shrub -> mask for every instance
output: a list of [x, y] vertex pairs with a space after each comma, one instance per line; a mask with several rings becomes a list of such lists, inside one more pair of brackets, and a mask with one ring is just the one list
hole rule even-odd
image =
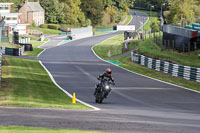
[[48, 24], [48, 28], [51, 29], [53, 29], [58, 30], [60, 27], [60, 25], [54, 24]]
[[46, 28], [58, 30], [60, 27], [60, 25], [56, 24], [43, 24], [39, 26], [42, 28]]
[[39, 26], [42, 28], [48, 28], [48, 24], [43, 24]]

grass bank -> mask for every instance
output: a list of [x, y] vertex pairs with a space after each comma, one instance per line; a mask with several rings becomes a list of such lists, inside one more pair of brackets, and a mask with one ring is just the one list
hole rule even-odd
[[8, 57], [3, 57], [2, 72], [2, 87], [0, 90], [1, 97], [0, 98], [0, 105], [3, 106], [13, 106], [34, 107], [44, 107], [57, 108], [78, 109], [87, 109], [89, 108], [79, 103], [75, 104], [72, 104], [72, 100], [58, 88], [54, 85], [46, 71], [43, 68], [38, 61], [34, 60], [23, 59]]
[[62, 31], [52, 29], [44, 28], [36, 27], [28, 26], [28, 30], [29, 29], [35, 30], [33, 29], [38, 30], [39, 30], [43, 32], [43, 34], [60, 34], [61, 32]]
[[4, 42], [2, 42], [1, 45], [9, 48], [20, 48], [21, 46], [16, 44]]
[[[107, 55], [108, 51], [111, 51], [111, 53], [116, 53], [120, 54], [120, 47], [122, 47], [123, 43], [122, 45], [123, 39], [121, 38], [116, 36], [116, 37], [110, 39], [99, 44], [94, 47], [94, 51], [95, 51], [97, 55], [106, 60], [111, 60], [116, 62], [120, 62], [121, 64], [120, 66], [125, 68], [131, 71], [144, 75], [157, 79], [171, 83], [181, 86], [189, 88], [195, 90], [200, 91], [200, 83], [186, 80], [181, 78], [174, 77], [167, 74], [162, 73], [148, 68], [135, 63], [131, 61], [131, 57], [129, 56], [114, 58], [106, 58], [108, 57]], [[150, 50], [150, 45], [149, 41], [151, 40], [147, 40], [145, 41], [136, 41], [132, 44], [134, 45], [129, 45], [129, 49], [138, 48], [140, 48], [140, 52], [143, 53], [145, 53], [144, 52], [150, 56], [157, 55], [159, 55], [159, 57], [162, 57], [164, 53], [165, 56], [172, 57], [170, 58], [166, 58], [169, 60], [178, 62], [180, 60], [177, 58], [181, 58], [182, 60], [186, 60], [186, 62], [189, 60], [190, 60], [190, 63], [187, 64], [194, 64], [194, 61], [191, 56], [191, 60], [189, 59], [187, 60], [186, 58], [190, 58], [186, 56], [188, 56], [188, 54], [183, 55], [182, 53], [178, 53], [174, 51], [158, 51], [159, 47], [157, 45], [153, 44], [153, 50]], [[198, 64], [200, 63], [196, 59], [195, 63]], [[114, 49], [118, 49], [119, 52], [115, 52], [117, 51]], [[161, 55], [158, 54], [160, 53]]]
[[116, 36], [111, 39], [105, 41], [99, 44], [94, 47], [94, 50], [97, 54], [98, 55], [101, 57], [105, 58], [106, 57], [117, 55], [122, 53], [123, 43], [123, 39], [124, 35], [123, 34], [121, 35]]
[[15, 126], [9, 126], [7, 127], [0, 127], [0, 132], [7, 133], [105, 133], [105, 132], [89, 131], [82, 130], [68, 129], [56, 129], [40, 128], [31, 127]]
[[140, 49], [138, 51], [140, 54], [147, 55], [151, 57], [160, 59], [168, 61], [179, 64], [187, 66], [199, 67], [200, 69], [200, 57], [199, 59], [198, 54], [200, 54], [200, 50], [191, 52], [180, 53], [176, 51], [170, 50], [161, 50], [159, 46], [154, 43], [152, 43], [152, 49], [149, 48], [151, 48], [151, 44], [150, 39], [147, 39], [143, 41], [141, 40], [135, 41], [131, 41], [128, 45], [129, 50], [131, 50], [135, 48], [136, 48]]

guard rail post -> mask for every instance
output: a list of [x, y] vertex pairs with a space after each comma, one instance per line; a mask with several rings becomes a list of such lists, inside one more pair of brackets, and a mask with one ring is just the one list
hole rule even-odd
[[[4, 19], [5, 21], [5, 17], [2, 17], [1, 21], [0, 22], [0, 46], [1, 48], [1, 43], [2, 33], [2, 29], [5, 23]], [[1, 68], [2, 58], [2, 50], [0, 48], [0, 82], [1, 80], [1, 74], [2, 66]], [[1, 83], [0, 86], [1, 88]]]

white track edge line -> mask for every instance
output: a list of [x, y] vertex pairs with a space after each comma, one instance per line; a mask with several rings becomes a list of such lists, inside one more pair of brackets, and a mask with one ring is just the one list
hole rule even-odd
[[46, 48], [42, 50], [37, 56], [38, 58], [46, 49]]
[[[46, 67], [45, 67], [41, 61], [39, 59], [39, 62], [41, 65], [46, 71], [55, 85], [60, 89], [71, 98], [73, 98], [73, 97], [70, 93], [65, 90], [60, 86], [58, 85], [53, 77]], [[92, 108], [97, 111], [100, 110], [101, 110], [101, 109], [91, 105], [82, 101], [78, 99], [75, 100], [78, 101], [80, 103]]]
[[41, 48], [41, 46], [45, 45], [47, 43], [52, 39], [48, 38], [47, 37], [48, 41], [47, 41], [41, 45], [36, 48]]

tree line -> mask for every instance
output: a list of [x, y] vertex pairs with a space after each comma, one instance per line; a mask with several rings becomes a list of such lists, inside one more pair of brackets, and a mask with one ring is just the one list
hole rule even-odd
[[[67, 24], [83, 26], [92, 25], [94, 26], [102, 24], [102, 20], [105, 15], [109, 16], [110, 22], [111, 23], [118, 23], [127, 12], [129, 9], [129, 7], [133, 6], [135, 0], [40, 0], [40, 4], [45, 10], [45, 17], [46, 23], [63, 24]], [[14, 3], [13, 8], [18, 8], [26, 1], [24, 0], [0, 0], [3, 2], [12, 2]], [[29, 2], [33, 2], [35, 0], [29, 0]]]
[[[164, 14], [167, 23], [175, 23], [179, 21], [183, 21], [188, 24], [194, 21], [198, 21], [200, 14], [200, 0], [40, 0], [40, 4], [45, 10], [45, 17], [46, 23], [61, 24], [67, 24], [81, 26], [94, 25], [92, 26], [101, 25], [105, 16], [109, 18], [109, 23], [119, 23], [123, 17], [128, 12], [130, 7], [137, 7], [144, 8], [148, 10], [152, 5], [154, 6], [153, 10], [159, 11], [163, 8], [163, 11], [168, 11]], [[20, 8], [20, 7], [26, 0], [1, 0], [1, 2], [11, 2], [15, 4], [11, 7], [14, 9]], [[30, 2], [35, 0], [29, 0]]]
[[196, 22], [200, 21], [200, 0], [150, 0], [135, 0], [134, 6], [137, 7], [143, 8], [149, 10], [151, 6], [154, 6], [153, 10], [157, 11], [161, 11], [161, 8], [164, 12], [165, 10], [164, 15], [167, 24], [176, 23], [181, 23], [179, 22], [186, 24], [191, 24], [192, 22]]

